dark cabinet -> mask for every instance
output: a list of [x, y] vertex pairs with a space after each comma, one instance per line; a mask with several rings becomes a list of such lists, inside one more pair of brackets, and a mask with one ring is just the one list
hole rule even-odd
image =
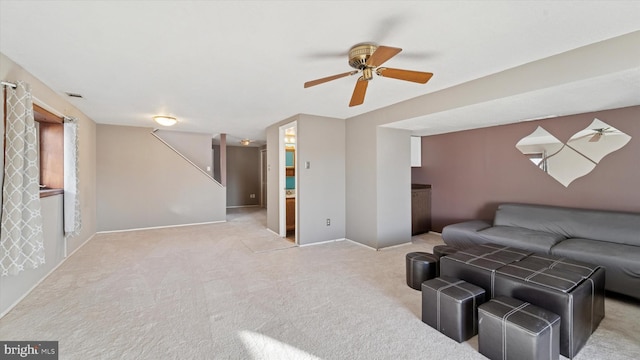
[[412, 228], [412, 235], [415, 235], [431, 231], [431, 185], [416, 184], [412, 184], [411, 197]]
[[295, 230], [295, 198], [286, 198], [286, 230], [289, 231]]

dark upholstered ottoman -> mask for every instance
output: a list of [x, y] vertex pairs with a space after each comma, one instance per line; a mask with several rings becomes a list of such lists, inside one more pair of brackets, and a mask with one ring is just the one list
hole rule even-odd
[[421, 285], [424, 281], [435, 278], [437, 276], [438, 266], [438, 261], [434, 255], [424, 252], [411, 252], [406, 255], [406, 281], [408, 286], [416, 290], [421, 290]]
[[477, 306], [485, 301], [485, 292], [482, 288], [458, 279], [447, 277], [441, 277], [422, 282], [422, 321], [450, 338], [459, 342], [465, 341], [477, 334]]
[[445, 256], [453, 254], [458, 251], [459, 251], [459, 249], [446, 245], [438, 245], [433, 248], [433, 254], [435, 255], [437, 259], [439, 259], [443, 256]]
[[[558, 270], [569, 271], [580, 274], [584, 280], [592, 284], [593, 294], [593, 306], [591, 332], [593, 333], [605, 316], [605, 295], [606, 271], [603, 267], [579, 261], [551, 255], [541, 255], [535, 254], [528, 257], [528, 261], [538, 262], [548, 268], [552, 268]], [[593, 276], [600, 267], [605, 273], [603, 277]]]
[[522, 259], [531, 254], [531, 252], [523, 250], [505, 246], [493, 244], [481, 244], [473, 247], [458, 251], [455, 253], [441, 258], [439, 266], [441, 276], [447, 276], [464, 280], [481, 287], [487, 292], [487, 299], [493, 298], [493, 284], [494, 274], [497, 269], [505, 265]]
[[[495, 296], [507, 296], [531, 303], [557, 314], [561, 317], [560, 338], [560, 354], [569, 358], [573, 358], [585, 344], [591, 334], [604, 316], [604, 294], [605, 271], [602, 267], [565, 259], [536, 255], [505, 266], [496, 271], [494, 284]], [[574, 272], [569, 269], [581, 269]]]
[[541, 360], [559, 359], [559, 342], [560, 316], [549, 311], [522, 301], [507, 297], [497, 297], [481, 305], [478, 309], [479, 322], [478, 329], [478, 348], [479, 352], [490, 359]]
[[459, 250], [459, 249], [446, 245], [438, 245], [433, 248], [433, 254], [438, 260], [438, 265], [437, 276], [440, 276], [440, 257], [445, 256], [453, 254]]

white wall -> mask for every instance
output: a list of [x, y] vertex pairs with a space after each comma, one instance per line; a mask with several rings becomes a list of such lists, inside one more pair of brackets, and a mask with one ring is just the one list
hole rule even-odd
[[[161, 138], [201, 169], [213, 177], [213, 154], [211, 150], [212, 146], [212, 135], [200, 133], [174, 131], [166, 129], [159, 129], [154, 133]], [[203, 149], [208, 149], [207, 151], [203, 151]]]
[[376, 155], [378, 150], [377, 145], [377, 132], [375, 126], [369, 126], [367, 119], [349, 119], [346, 123], [346, 169], [345, 181], [346, 185], [346, 238], [363, 244], [373, 248], [377, 248], [377, 227], [373, 226], [377, 221], [378, 200], [377, 195], [377, 166]]
[[[268, 228], [279, 234], [279, 150], [279, 128], [296, 120], [297, 128], [297, 162], [298, 241], [301, 245], [330, 240], [346, 238], [376, 249], [411, 242], [411, 132], [379, 126], [387, 119], [383, 110], [344, 120], [301, 114], [274, 124], [267, 128], [268, 175], [268, 197], [267, 220]], [[310, 169], [305, 169], [306, 161], [310, 161]], [[331, 219], [331, 226], [326, 226], [326, 219]]]
[[[96, 194], [95, 190], [96, 178], [96, 124], [59, 94], [0, 52], [0, 80], [12, 82], [23, 80], [31, 85], [34, 102], [43, 107], [58, 113], [78, 118], [79, 123], [78, 127], [79, 145], [79, 194], [82, 217], [82, 228], [80, 234], [67, 240], [67, 254], [71, 253], [77, 249], [96, 233]], [[59, 265], [65, 256], [60, 252], [64, 242], [62, 231], [62, 195], [42, 199], [42, 213], [44, 224], [45, 252], [47, 257], [45, 265], [37, 269], [28, 269], [15, 276], [0, 277], [0, 314], [6, 313], [16, 302], [27, 294], [29, 290], [46, 277], [50, 270]]]
[[346, 238], [358, 242], [373, 248], [378, 249], [411, 241], [411, 158], [410, 131], [393, 129], [379, 126], [386, 122], [385, 108], [346, 120], [346, 214], [347, 221]]
[[43, 279], [56, 267], [65, 259], [64, 246], [63, 209], [63, 195], [56, 195], [41, 199], [43, 224], [45, 259], [45, 263], [34, 269], [27, 269], [17, 275], [0, 277], [0, 307], [2, 315], [13, 305], [31, 290], [37, 283]]
[[[296, 202], [298, 207], [297, 220], [298, 227], [297, 242], [302, 245], [345, 238], [346, 230], [345, 205], [345, 129], [344, 120], [310, 115], [299, 115], [276, 123], [267, 128], [267, 227], [279, 234], [279, 218], [280, 194], [280, 176], [285, 176], [279, 172], [279, 128], [296, 120], [297, 128], [296, 156], [297, 160], [296, 174], [297, 178]], [[310, 169], [305, 169], [305, 161], [310, 161]], [[331, 226], [326, 225], [326, 218], [331, 219]]]
[[[226, 220], [226, 189], [219, 184], [152, 135], [152, 128], [108, 125], [100, 124], [97, 131], [97, 197], [98, 231], [108, 231], [222, 221]], [[201, 151], [210, 152], [210, 144]]]
[[409, 242], [411, 241], [411, 145], [410, 131], [377, 127], [377, 187], [376, 191], [378, 199], [377, 228], [377, 249]]
[[[297, 122], [297, 140], [296, 144], [297, 162], [296, 175], [298, 179], [297, 197], [298, 211], [298, 243], [302, 245], [336, 239], [344, 239], [346, 234], [345, 197], [346, 188], [345, 183], [345, 121], [341, 119], [314, 116], [310, 115], [300, 115]], [[305, 162], [310, 162], [310, 169], [305, 168]], [[326, 219], [330, 219], [330, 226], [326, 226]]]

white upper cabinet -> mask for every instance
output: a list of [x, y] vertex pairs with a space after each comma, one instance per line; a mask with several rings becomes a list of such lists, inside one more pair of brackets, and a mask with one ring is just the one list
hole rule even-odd
[[422, 163], [421, 158], [421, 137], [413, 136], [411, 136], [411, 167], [421, 167]]

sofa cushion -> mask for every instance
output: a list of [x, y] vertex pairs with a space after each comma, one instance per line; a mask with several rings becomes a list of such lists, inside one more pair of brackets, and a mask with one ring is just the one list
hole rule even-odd
[[442, 236], [443, 241], [448, 245], [460, 249], [468, 248], [482, 243], [486, 243], [488, 241], [480, 241], [477, 235], [477, 231], [491, 227], [491, 224], [485, 221], [479, 220], [473, 220], [449, 225], [443, 227]]
[[622, 244], [640, 246], [640, 213], [632, 213], [579, 209], [541, 205], [519, 204], [500, 204], [497, 210], [493, 226], [500, 226], [521, 227], [542, 232], [547, 232], [562, 235], [566, 238], [578, 238], [607, 241]]
[[552, 246], [565, 239], [565, 237], [559, 234], [533, 230], [519, 227], [503, 226], [495, 226], [477, 232], [485, 241], [502, 245], [514, 247], [534, 252], [548, 254]]
[[640, 299], [640, 247], [586, 239], [572, 238], [563, 241], [552, 247], [551, 254], [570, 258], [589, 263], [600, 265], [605, 268], [606, 284], [606, 289], [634, 297]]

